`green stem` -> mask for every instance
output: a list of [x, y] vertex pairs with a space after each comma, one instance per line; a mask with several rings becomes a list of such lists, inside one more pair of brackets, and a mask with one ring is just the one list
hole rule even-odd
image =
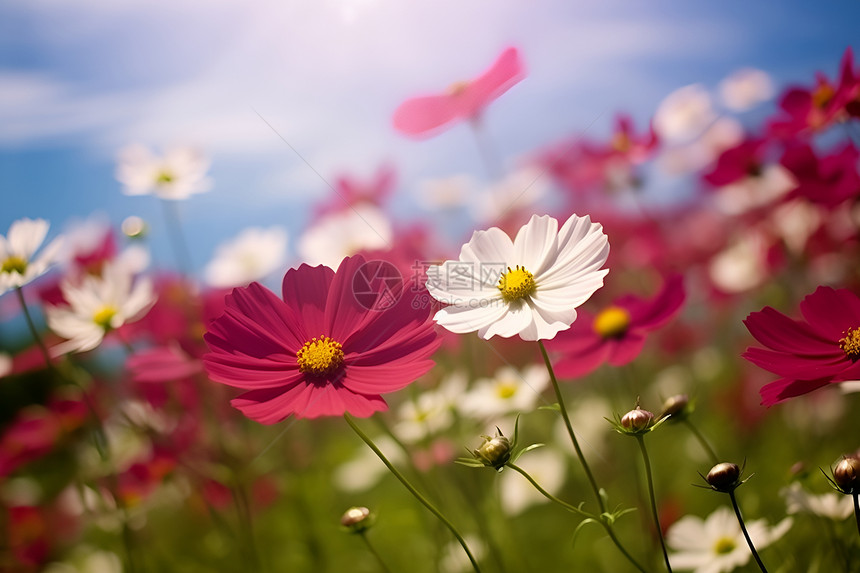
[[640, 448], [644, 462], [652, 511], [653, 517], [667, 570], [671, 573], [672, 571], [662, 530], [659, 519], [653, 482], [652, 471], [650, 461], [644, 441], [643, 435], [635, 435]]
[[556, 497], [548, 492], [537, 483], [531, 475], [517, 465], [509, 462], [506, 466], [520, 474], [527, 479], [538, 492], [551, 501], [559, 505], [565, 509], [571, 512], [587, 518], [595, 519], [595, 517], [591, 514]]
[[366, 531], [361, 531], [359, 534], [368, 549], [374, 556], [378, 562], [382, 571], [386, 573], [392, 573], [381, 556], [378, 552], [370, 542], [366, 535]]
[[349, 425], [353, 430], [368, 446], [386, 466], [389, 470], [419, 502], [423, 505], [441, 521], [451, 532], [465, 551], [476, 573], [480, 573], [480, 569], [476, 560], [465, 540], [452, 523], [425, 497], [407, 480], [400, 471], [396, 469], [375, 444], [356, 424], [349, 412], [344, 412], [344, 418]]
[[858, 496], [860, 496], [860, 492], [853, 492], [853, 499], [855, 518], [857, 524], [858, 532], [860, 534], [860, 500], [858, 500]]
[[757, 552], [745, 526], [736, 498], [734, 491], [729, 491], [728, 494], [730, 498], [741, 529], [753, 556], [756, 562], [763, 573], [768, 573]]
[[514, 464], [508, 462], [507, 466], [522, 475], [545, 497], [569, 511], [577, 514], [586, 518], [594, 520], [602, 525], [611, 539], [626, 558], [633, 565], [643, 573], [647, 571], [630, 555], [617, 538], [609, 525], [601, 518], [595, 516], [552, 495], [539, 485], [525, 470]]
[[711, 459], [714, 465], [720, 462], [719, 458], [702, 433], [690, 422], [688, 418], [684, 418], [683, 422], [693, 434]]
[[599, 506], [601, 513], [606, 513], [606, 508], [600, 490], [581, 449], [571, 424], [557, 380], [548, 355], [543, 342], [539, 340], [538, 343], [556, 395], [560, 412], [568, 433], [577, 455], [587, 477]]
[[28, 326], [31, 333], [34, 338], [35, 342], [40, 349], [46, 362], [46, 365], [50, 368], [52, 364], [48, 350], [40, 336], [33, 320], [30, 314], [25, 301], [22, 288], [19, 285], [15, 290]]
[[633, 566], [644, 573], [646, 570], [629, 554], [615, 534], [610, 525], [602, 517], [607, 512], [602, 494], [589, 467], [573, 430], [553, 368], [543, 342], [539, 340], [538, 344], [557, 398], [560, 412], [577, 455], [587, 477], [599, 506], [601, 517], [598, 521], [601, 523], [612, 541]]

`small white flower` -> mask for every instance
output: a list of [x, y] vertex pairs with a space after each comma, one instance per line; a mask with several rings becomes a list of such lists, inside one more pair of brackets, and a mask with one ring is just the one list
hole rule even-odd
[[498, 227], [474, 232], [470, 241], [461, 248], [459, 259], [428, 268], [427, 288], [433, 297], [449, 306], [437, 312], [434, 318], [440, 325], [455, 333], [477, 332], [480, 337], [488, 339], [495, 335], [506, 337], [518, 335], [525, 340], [552, 339], [559, 331], [569, 328], [576, 318], [576, 308], [583, 303], [601, 286], [608, 269], [600, 270], [608, 258], [609, 244], [600, 224], [591, 222], [590, 218], [572, 215], [559, 230], [557, 221], [552, 217], [535, 215], [522, 227], [513, 241]]
[[728, 109], [740, 112], [748, 110], [758, 104], [769, 100], [774, 95], [774, 86], [768, 74], [760, 70], [752, 68], [743, 68], [736, 71], [722, 81], [719, 87], [721, 100]]
[[[666, 537], [668, 545], [678, 552], [670, 554], [670, 562], [673, 568], [681, 570], [692, 570], [696, 573], [719, 573], [731, 571], [747, 563], [751, 558], [751, 553], [739, 526], [736, 517], [731, 510], [725, 507], [720, 507], [704, 520], [696, 516], [685, 516], [670, 527]], [[783, 536], [791, 528], [792, 518], [785, 518], [775, 526], [769, 527], [764, 519], [746, 523], [747, 530], [757, 550], [761, 550]]]
[[214, 259], [204, 268], [206, 282], [214, 287], [229, 287], [246, 285], [251, 282], [261, 280], [280, 268], [285, 263], [287, 246], [287, 232], [278, 226], [266, 229], [258, 228], [247, 228], [233, 239], [218, 246]]
[[100, 344], [107, 333], [139, 318], [155, 303], [156, 298], [151, 281], [147, 279], [133, 280], [132, 276], [122, 268], [107, 264], [101, 277], [85, 276], [80, 284], [75, 284], [65, 281], [61, 284], [62, 293], [69, 306], [59, 307], [48, 306], [46, 310], [46, 317], [49, 328], [59, 335], [70, 340], [53, 348], [52, 352], [56, 355], [72, 352], [81, 352], [94, 349]]
[[[389, 471], [372, 450], [366, 447], [362, 447], [354, 458], [338, 466], [332, 474], [332, 480], [335, 486], [343, 492], [352, 493], [367, 491], [381, 480]], [[374, 439], [377, 446], [393, 464], [397, 464], [405, 461], [404, 451], [389, 436], [382, 436]]]
[[440, 179], [425, 180], [419, 183], [418, 189], [417, 200], [421, 206], [429, 210], [443, 210], [463, 207], [475, 193], [477, 188], [477, 183], [471, 176], [463, 174]]
[[[557, 494], [564, 484], [566, 457], [548, 448], [542, 448], [525, 455], [517, 461], [517, 465], [525, 471], [550, 494]], [[535, 504], [548, 503], [547, 499], [539, 492], [523, 476], [512, 470], [502, 472], [500, 479], [500, 499], [503, 510], [509, 515], [516, 515]]]
[[541, 365], [531, 365], [521, 372], [510, 366], [501, 367], [491, 379], [487, 378], [476, 381], [474, 387], [460, 398], [457, 407], [463, 414], [477, 418], [489, 418], [517, 412], [527, 412], [533, 410], [542, 392], [549, 382], [547, 370]]
[[163, 157], [156, 156], [148, 149], [139, 145], [131, 145], [120, 152], [116, 175], [117, 179], [124, 185], [124, 193], [128, 195], [136, 195], [153, 194], [162, 199], [175, 200], [187, 199], [190, 195], [208, 191], [211, 187], [211, 181], [206, 175], [210, 165], [209, 160], [198, 151], [188, 147], [177, 147], [167, 151]]
[[299, 255], [304, 262], [313, 265], [322, 264], [336, 269], [344, 257], [353, 255], [363, 250], [370, 250], [391, 248], [393, 237], [391, 224], [383, 212], [373, 205], [362, 203], [350, 209], [329, 214], [321, 218], [303, 234], [299, 241], [298, 249]]
[[724, 292], [729, 294], [743, 292], [757, 287], [762, 284], [768, 275], [766, 256], [767, 244], [761, 232], [753, 230], [740, 237], [711, 259], [708, 269], [709, 277], [715, 286]]
[[394, 431], [400, 440], [407, 443], [414, 443], [441, 432], [449, 428], [454, 421], [451, 400], [439, 391], [431, 391], [420, 394], [416, 399], [405, 402], [398, 410], [398, 417], [399, 421], [394, 427]]
[[796, 180], [786, 168], [778, 164], [773, 164], [765, 166], [760, 175], [750, 176], [721, 187], [716, 190], [716, 203], [723, 213], [731, 215], [738, 215], [773, 202], [782, 197], [797, 186]]
[[62, 245], [62, 238], [58, 237], [50, 243], [35, 257], [47, 234], [49, 227], [49, 223], [42, 219], [31, 220], [26, 217], [13, 222], [6, 236], [0, 235], [0, 294], [25, 285], [46, 272], [58, 259]]
[[654, 117], [654, 129], [662, 139], [671, 142], [679, 142], [691, 139], [702, 134], [709, 125], [717, 118], [713, 110], [710, 96], [705, 88], [698, 83], [680, 88], [667, 96], [659, 105]]
[[471, 209], [474, 219], [481, 223], [497, 221], [511, 215], [531, 208], [544, 197], [549, 189], [549, 177], [543, 177], [541, 171], [533, 167], [527, 167], [516, 170], [497, 182], [477, 193]]
[[805, 513], [811, 513], [815, 515], [836, 521], [842, 521], [849, 517], [853, 512], [852, 497], [834, 492], [817, 495], [806, 491], [797, 481], [779, 492], [785, 498], [788, 514]]

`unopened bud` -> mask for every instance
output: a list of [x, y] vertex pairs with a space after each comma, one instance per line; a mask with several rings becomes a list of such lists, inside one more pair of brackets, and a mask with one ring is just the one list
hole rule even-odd
[[739, 485], [740, 469], [736, 464], [724, 462], [716, 465], [710, 470], [706, 478], [707, 482], [714, 489], [721, 492], [729, 492], [733, 490]]
[[621, 425], [627, 430], [631, 432], [641, 432], [647, 429], [651, 426], [654, 416], [650, 411], [644, 410], [637, 406], [636, 409], [630, 411], [621, 418]]
[[340, 521], [343, 528], [347, 531], [353, 533], [359, 533], [363, 532], [372, 526], [375, 520], [374, 516], [368, 508], [359, 506], [355, 506], [346, 510]]
[[499, 432], [495, 437], [484, 436], [484, 443], [472, 453], [483, 463], [500, 471], [510, 459], [512, 447], [509, 439]]
[[122, 222], [121, 227], [123, 233], [128, 237], [134, 239], [141, 238], [146, 235], [148, 228], [144, 220], [137, 216], [129, 216]]
[[679, 394], [670, 397], [664, 401], [661, 418], [669, 416], [676, 420], [683, 419], [689, 412], [689, 397], [685, 394]]
[[851, 494], [860, 492], [860, 457], [854, 456], [849, 456], [842, 459], [837, 465], [833, 471], [833, 475], [834, 481], [842, 491]]

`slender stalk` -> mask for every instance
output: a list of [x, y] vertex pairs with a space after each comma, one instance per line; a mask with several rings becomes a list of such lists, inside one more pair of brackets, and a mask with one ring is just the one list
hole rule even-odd
[[860, 534], [860, 500], [858, 500], [858, 496], [860, 496], [860, 492], [853, 492], [853, 499], [855, 518], [857, 524], [858, 532]]
[[[574, 448], [590, 484], [600, 509], [601, 516], [607, 512], [601, 491], [598, 486], [576, 438], [553, 368], [543, 342], [539, 340], [538, 343], [551, 381], [558, 401], [559, 409]], [[616, 546], [628, 560], [632, 564], [640, 571], [646, 571], [626, 550], [620, 542], [609, 524], [602, 517], [598, 520], [604, 528], [609, 536]]]
[[369, 551], [373, 554], [380, 566], [381, 570], [385, 573], [392, 573], [391, 569], [387, 565], [378, 552], [370, 542], [366, 535], [366, 531], [361, 531], [359, 534]]
[[662, 530], [659, 519], [653, 482], [652, 471], [650, 461], [644, 441], [644, 436], [640, 435], [635, 435], [641, 451], [645, 467], [651, 506], [653, 517], [667, 570], [671, 573], [672, 571]]
[[512, 463], [507, 463], [507, 467], [519, 473], [529, 481], [536, 490], [549, 500], [559, 505], [569, 511], [587, 518], [594, 518], [591, 514], [556, 497], [548, 492], [537, 483], [531, 475], [517, 465]]
[[19, 285], [15, 290], [30, 331], [46, 362], [46, 365], [50, 368], [52, 364], [48, 350], [39, 334], [25, 301], [22, 288]]
[[[244, 551], [252, 569], [257, 571], [261, 571], [262, 565], [261, 560], [257, 548], [253, 527], [253, 521], [248, 498], [243, 486], [239, 483], [233, 483], [230, 488], [239, 523], [239, 530], [240, 536], [244, 538], [240, 546], [244, 546]], [[234, 473], [234, 482], [236, 477]]]
[[179, 208], [176, 201], [161, 199], [170, 240], [180, 271], [186, 278], [190, 278], [192, 269], [190, 253], [182, 231], [179, 213]]
[[396, 469], [375, 444], [356, 424], [349, 413], [344, 413], [344, 418], [349, 425], [353, 430], [368, 446], [386, 466], [389, 470], [404, 486], [412, 495], [444, 524], [454, 536], [467, 554], [472, 566], [476, 573], [480, 573], [480, 569], [476, 560], [465, 540], [452, 523], [424, 496], [410, 483], [400, 471]]
[[640, 571], [645, 573], [646, 571], [626, 550], [620, 543], [611, 529], [606, 523], [587, 512], [560, 499], [554, 496], [548, 492], [537, 483], [531, 475], [515, 464], [507, 463], [508, 467], [524, 476], [543, 496], [571, 512], [590, 519], [597, 521], [602, 525], [618, 548], [627, 559], [632, 564]]
[[701, 432], [687, 418], [683, 418], [683, 422], [695, 437], [711, 459], [711, 460], [715, 466], [720, 461], [714, 450]]
[[730, 498], [740, 526], [743, 534], [747, 542], [753, 556], [756, 562], [763, 573], [768, 573], [757, 552], [745, 526], [736, 498], [734, 491], [729, 491], [728, 494]]
[[499, 179], [502, 173], [501, 164], [495, 151], [491, 145], [485, 131], [480, 116], [471, 120], [470, 124], [478, 146], [482, 159], [489, 174], [492, 179]]

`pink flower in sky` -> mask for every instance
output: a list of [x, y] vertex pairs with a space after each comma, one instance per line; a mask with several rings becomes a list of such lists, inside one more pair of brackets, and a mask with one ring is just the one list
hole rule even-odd
[[805, 297], [799, 306], [803, 320], [792, 319], [770, 307], [751, 313], [744, 322], [750, 332], [763, 347], [750, 347], [742, 356], [751, 362], [781, 377], [759, 389], [763, 404], [769, 406], [793, 397], [808, 393], [829, 384], [860, 379], [860, 298], [849, 290], [821, 286], [813, 293]]
[[211, 350], [204, 358], [205, 367], [213, 380], [248, 391], [233, 400], [231, 404], [250, 418], [265, 424], [276, 423], [291, 415], [302, 418], [351, 414], [364, 418], [388, 407], [380, 394], [401, 389], [428, 371], [434, 365], [430, 357], [440, 344], [426, 308], [422, 309], [400, 278], [384, 271], [394, 269], [383, 261], [366, 261], [362, 256], [346, 257], [335, 272], [324, 266], [311, 267], [304, 264], [287, 272], [283, 281], [283, 300], [257, 283], [235, 289], [227, 296], [225, 313], [211, 324], [205, 338]]
[[477, 120], [484, 108], [525, 77], [525, 72], [518, 50], [512, 46], [503, 51], [491, 67], [474, 80], [454, 83], [445, 93], [415, 97], [406, 100], [394, 111], [393, 122], [395, 129], [406, 135], [416, 137], [425, 137], [434, 135], [457, 120]]
[[648, 300], [634, 295], [624, 295], [593, 316], [582, 310], [579, 318], [569, 330], [562, 332], [547, 344], [547, 348], [561, 355], [554, 369], [559, 376], [569, 378], [583, 376], [595, 370], [606, 361], [615, 366], [625, 365], [637, 357], [644, 346], [646, 334], [661, 327], [679, 312], [685, 299], [682, 275], [674, 275], [666, 279], [661, 291], [652, 299]]
[[335, 212], [349, 210], [357, 204], [366, 203], [381, 207], [394, 190], [396, 182], [396, 172], [391, 165], [385, 164], [380, 166], [372, 177], [368, 179], [359, 179], [351, 175], [344, 174], [339, 176], [334, 182], [333, 193], [328, 200], [317, 207], [317, 216]]

